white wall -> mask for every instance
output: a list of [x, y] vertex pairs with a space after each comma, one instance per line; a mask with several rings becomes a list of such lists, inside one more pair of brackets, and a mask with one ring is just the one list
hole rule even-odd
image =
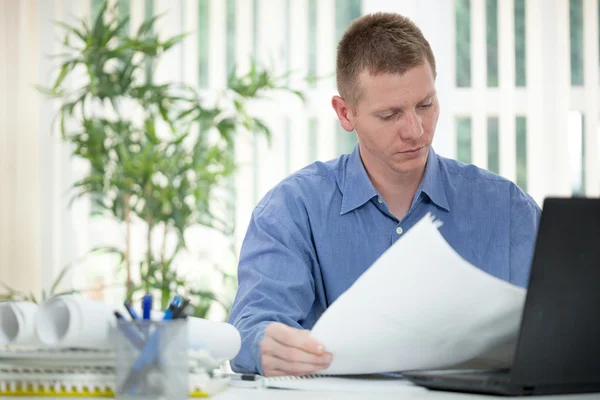
[[38, 293], [41, 285], [40, 280], [34, 278], [39, 276], [41, 263], [40, 252], [42, 244], [41, 234], [42, 230], [40, 205], [42, 201], [40, 164], [41, 160], [40, 143], [38, 132], [39, 112], [39, 100], [32, 86], [38, 75], [38, 53], [28, 51], [39, 46], [40, 34], [37, 24], [36, 1], [2, 1], [0, 5], [0, 188], [0, 281], [26, 293]]

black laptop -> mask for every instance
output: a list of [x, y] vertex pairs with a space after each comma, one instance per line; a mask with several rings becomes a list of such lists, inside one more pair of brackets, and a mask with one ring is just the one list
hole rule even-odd
[[582, 198], [547, 198], [544, 202], [535, 248], [528, 289], [515, 356], [510, 370], [432, 370], [406, 371], [402, 374], [412, 382], [430, 389], [503, 395], [531, 395], [600, 392], [600, 199]]

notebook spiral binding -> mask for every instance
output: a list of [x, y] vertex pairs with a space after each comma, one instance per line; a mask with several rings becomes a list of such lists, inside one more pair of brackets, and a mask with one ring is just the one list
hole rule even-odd
[[[70, 349], [55, 350], [5, 349], [0, 349], [0, 396], [32, 396], [55, 397], [115, 397], [116, 380], [114, 366], [114, 354], [102, 351], [86, 351]], [[207, 397], [224, 389], [227, 385], [228, 379], [211, 380], [208, 374], [201, 368], [191, 366], [188, 380], [190, 397]]]
[[[61, 369], [6, 367], [0, 367], [0, 396], [44, 396], [67, 397], [115, 397], [115, 379], [114, 370], [107, 368], [67, 368]], [[220, 382], [222, 387], [218, 388], [214, 381], [211, 389], [207, 391], [207, 381], [206, 377], [198, 374], [190, 373], [189, 378], [189, 397], [206, 397], [223, 389], [227, 381]]]
[[270, 381], [279, 381], [294, 380], [311, 379], [329, 377], [336, 377], [336, 375], [320, 374], [308, 374], [310, 375], [292, 376], [291, 375], [285, 376], [281, 376], [264, 378], [265, 380]]

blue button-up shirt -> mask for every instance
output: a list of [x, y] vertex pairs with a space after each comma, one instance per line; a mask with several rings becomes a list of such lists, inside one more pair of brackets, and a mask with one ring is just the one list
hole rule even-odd
[[[477, 167], [439, 156], [430, 148], [424, 176], [406, 216], [400, 221], [392, 215], [369, 179], [361, 160], [358, 144], [352, 153], [328, 162], [317, 162], [291, 175], [271, 190], [259, 203], [253, 213], [241, 251], [238, 270], [239, 288], [228, 320], [241, 332], [242, 350], [232, 362], [232, 368], [237, 371], [262, 373], [260, 346], [265, 327], [271, 322], [280, 322], [292, 327], [310, 329], [326, 309], [385, 251], [428, 212], [443, 221], [440, 232], [449, 244], [467, 261], [494, 276], [520, 286], [527, 285], [540, 210], [535, 201], [510, 181]], [[398, 269], [403, 263], [398, 259]]]

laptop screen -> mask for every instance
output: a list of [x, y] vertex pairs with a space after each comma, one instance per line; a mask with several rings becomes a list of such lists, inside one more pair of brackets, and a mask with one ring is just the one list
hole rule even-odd
[[515, 381], [531, 385], [600, 382], [600, 199], [572, 198], [547, 198], [544, 203], [538, 232], [520, 335], [511, 377]]

